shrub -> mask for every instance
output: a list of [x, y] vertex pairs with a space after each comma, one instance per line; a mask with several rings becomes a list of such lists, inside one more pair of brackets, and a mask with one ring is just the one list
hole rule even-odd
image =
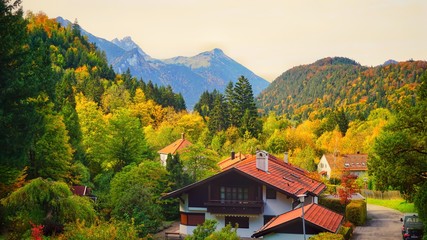
[[325, 198], [321, 197], [319, 200], [319, 204], [329, 209], [338, 213], [343, 214], [345, 213], [345, 205], [344, 205], [340, 203], [340, 199], [335, 199]]
[[109, 222], [105, 222], [98, 220], [90, 226], [86, 226], [84, 221], [77, 220], [75, 223], [68, 224], [65, 226], [65, 230], [63, 234], [58, 236], [58, 240], [97, 240], [107, 240], [111, 239], [120, 240], [134, 240], [138, 239], [138, 232], [135, 226], [132, 224], [122, 221], [113, 220]]
[[226, 226], [219, 231], [214, 232], [209, 236], [205, 239], [208, 240], [221, 240], [225, 239], [230, 240], [238, 240], [240, 239], [238, 235], [237, 234], [237, 225], [236, 228], [232, 228], [231, 224], [227, 224]]
[[338, 233], [342, 235], [343, 236], [345, 240], [347, 240], [351, 239], [353, 231], [354, 230], [350, 227], [347, 227], [343, 226], [339, 229]]
[[201, 225], [197, 225], [197, 226], [193, 231], [193, 235], [188, 236], [184, 239], [189, 240], [204, 240], [214, 232], [218, 223], [216, 220], [207, 220]]
[[367, 216], [367, 206], [365, 201], [352, 201], [347, 205], [346, 210], [346, 219], [354, 224], [358, 226], [363, 225], [365, 224]]
[[341, 234], [337, 234], [326, 232], [324, 232], [317, 235], [315, 235], [309, 238], [309, 240], [344, 240], [344, 238]]

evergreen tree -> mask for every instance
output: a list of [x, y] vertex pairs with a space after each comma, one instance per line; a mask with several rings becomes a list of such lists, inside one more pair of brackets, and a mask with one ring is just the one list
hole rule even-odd
[[222, 94], [218, 94], [220, 95], [217, 95], [214, 102], [214, 106], [210, 114], [210, 118], [208, 123], [208, 127], [211, 133], [213, 134], [217, 132], [226, 130], [229, 126], [228, 117], [228, 112], [226, 104], [224, 102]]
[[64, 181], [69, 179], [71, 161], [72, 159], [72, 150], [69, 141], [68, 131], [67, 131], [62, 117], [53, 111], [53, 103], [45, 104], [48, 101], [46, 97], [40, 97], [36, 100], [42, 107], [37, 109], [43, 117], [42, 126], [35, 134], [35, 141], [29, 151], [29, 162], [30, 160], [28, 176], [30, 179], [39, 177], [51, 179], [57, 181], [61, 180]]
[[258, 119], [258, 116], [254, 98], [251, 84], [249, 83], [248, 79], [243, 76], [241, 76], [235, 86], [234, 91], [234, 97], [237, 109], [237, 111], [233, 113], [240, 121], [238, 125], [241, 134], [243, 135], [247, 130], [252, 137], [256, 137], [261, 130], [262, 126]]
[[335, 115], [335, 120], [338, 125], [340, 131], [343, 137], [346, 133], [348, 128], [349, 128], [349, 120], [345, 111], [342, 107], [341, 109], [336, 112]]
[[[28, 100], [31, 98], [36, 98], [44, 88], [48, 89], [53, 84], [47, 84], [46, 80], [50, 80], [50, 64], [46, 64], [47, 62], [45, 49], [41, 46], [39, 41], [35, 42], [30, 41], [27, 30], [27, 22], [22, 18], [23, 12], [21, 6], [21, 1], [17, 1], [1, 0], [0, 5], [0, 113], [0, 183], [11, 184], [28, 162], [28, 151], [34, 140], [34, 135], [36, 130], [41, 123], [42, 119], [40, 115], [36, 112], [35, 103]], [[35, 49], [28, 48], [34, 46]], [[46, 93], [51, 95], [51, 92]]]
[[233, 83], [230, 81], [226, 87], [225, 92], [225, 102], [227, 106], [228, 111], [229, 121], [231, 126], [239, 127], [240, 125], [239, 108], [238, 108], [236, 100], [235, 91]]
[[166, 169], [168, 172], [168, 176], [169, 180], [172, 185], [172, 190], [175, 190], [183, 187], [189, 184], [190, 184], [190, 179], [188, 174], [184, 171], [184, 167], [182, 161], [181, 161], [178, 153], [174, 155], [168, 154], [166, 162]]

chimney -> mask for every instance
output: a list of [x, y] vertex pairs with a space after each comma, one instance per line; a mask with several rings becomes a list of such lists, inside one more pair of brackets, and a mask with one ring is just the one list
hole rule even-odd
[[284, 155], [284, 161], [285, 163], [289, 163], [288, 156], [288, 152], [285, 152]]
[[232, 151], [231, 152], [231, 160], [234, 160], [235, 158], [235, 154], [234, 150]]
[[180, 134], [183, 136], [180, 138], [185, 139], [185, 133]]
[[258, 150], [256, 153], [256, 165], [257, 169], [261, 170], [265, 172], [268, 172], [268, 152], [262, 150]]

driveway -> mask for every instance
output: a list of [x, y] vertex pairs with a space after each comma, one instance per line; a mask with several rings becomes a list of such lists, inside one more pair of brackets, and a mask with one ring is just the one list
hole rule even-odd
[[368, 216], [367, 222], [365, 226], [359, 226], [355, 229], [352, 240], [397, 240], [402, 239], [401, 231], [402, 227], [402, 223], [400, 222], [400, 218], [404, 215], [398, 211], [380, 206], [375, 205], [367, 204]]

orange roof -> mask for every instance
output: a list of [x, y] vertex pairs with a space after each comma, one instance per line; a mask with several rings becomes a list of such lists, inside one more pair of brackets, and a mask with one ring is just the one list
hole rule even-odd
[[246, 159], [235, 164], [227, 168], [221, 172], [208, 178], [169, 193], [163, 197], [166, 198], [176, 197], [186, 192], [195, 187], [199, 186], [219, 177], [229, 172], [237, 172], [256, 181], [269, 186], [286, 195], [297, 199], [297, 195], [302, 194], [308, 194], [316, 196], [320, 194], [326, 187], [323, 183], [313, 179], [308, 176], [306, 171], [293, 166], [271, 155], [268, 155], [268, 172], [261, 170], [256, 167], [256, 155], [247, 155]]
[[247, 154], [243, 154], [239, 152], [237, 154], [236, 152], [234, 159], [231, 159], [231, 156], [219, 162], [218, 165], [222, 171], [242, 161], [247, 159], [249, 157], [253, 155]]
[[320, 194], [326, 187], [323, 183], [313, 179], [308, 176], [306, 171], [286, 163], [272, 155], [268, 155], [269, 164], [268, 165], [268, 172], [260, 170], [256, 167], [256, 156], [247, 157], [249, 158], [233, 166], [236, 169], [275, 188], [280, 191], [287, 193], [287, 195], [296, 196], [300, 194], [310, 193], [314, 195]]
[[180, 152], [183, 149], [193, 144], [184, 138], [180, 138], [171, 144], [162, 149], [157, 152], [160, 154], [176, 154], [176, 152]]
[[[343, 216], [324, 207], [313, 203], [304, 207], [305, 212], [304, 217], [305, 221], [309, 223], [319, 227], [324, 230], [334, 233], [337, 232], [343, 220]], [[253, 235], [252, 237], [259, 237], [275, 231], [280, 228], [286, 228], [286, 224], [293, 220], [297, 220], [301, 219], [302, 215], [301, 208], [298, 208], [282, 214], [272, 219]]]
[[346, 154], [335, 156], [333, 155], [335, 154], [326, 154], [325, 157], [332, 169], [344, 169], [352, 171], [366, 171], [368, 170], [367, 165], [368, 154]]

